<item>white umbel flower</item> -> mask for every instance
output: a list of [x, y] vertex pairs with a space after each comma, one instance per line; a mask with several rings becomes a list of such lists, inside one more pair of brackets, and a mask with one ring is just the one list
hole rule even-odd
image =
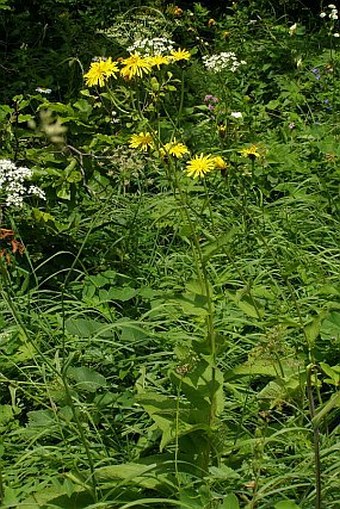
[[246, 63], [244, 60], [238, 61], [236, 56], [234, 52], [223, 52], [210, 56], [204, 56], [202, 60], [207, 70], [214, 73], [218, 73], [224, 70], [228, 70], [232, 72], [236, 72], [241, 65], [245, 65]]
[[3, 200], [4, 199], [6, 207], [14, 207], [19, 208], [23, 206], [25, 196], [30, 195], [34, 195], [42, 199], [45, 199], [45, 194], [41, 189], [36, 186], [31, 186], [27, 189], [24, 184], [26, 180], [30, 180], [32, 176], [32, 170], [23, 166], [17, 167], [11, 160], [5, 159], [0, 159], [0, 195]]
[[165, 37], [157, 37], [151, 39], [147, 38], [141, 39], [137, 39], [132, 45], [127, 48], [127, 50], [130, 54], [135, 53], [141, 54], [145, 56], [151, 56], [169, 54], [174, 48], [175, 42]]

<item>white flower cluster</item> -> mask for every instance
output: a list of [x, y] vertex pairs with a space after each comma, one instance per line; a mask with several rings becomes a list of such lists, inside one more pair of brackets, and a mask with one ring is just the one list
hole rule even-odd
[[38, 87], [34, 90], [37, 92], [42, 94], [46, 94], [48, 95], [52, 93], [52, 89], [48, 88]]
[[157, 37], [150, 39], [146, 38], [142, 39], [138, 39], [130, 46], [126, 49], [130, 53], [134, 53], [134, 52], [148, 56], [161, 55], [170, 53], [170, 51], [174, 49], [175, 42], [165, 37]]
[[230, 116], [233, 118], [238, 119], [242, 119], [243, 117], [243, 116], [242, 112], [241, 112], [235, 111], [237, 112], [231, 112]]
[[234, 52], [223, 52], [210, 56], [206, 56], [202, 59], [205, 67], [209, 71], [214, 73], [218, 73], [226, 69], [232, 72], [236, 72], [240, 66], [246, 64], [245, 60], [238, 61], [236, 56]]
[[24, 185], [25, 180], [29, 180], [32, 176], [32, 170], [26, 167], [18, 167], [11, 161], [7, 159], [0, 159], [0, 194], [5, 194], [5, 206], [22, 207], [23, 203], [24, 197], [28, 195], [33, 195], [39, 197], [37, 198], [45, 199], [45, 194], [41, 189], [36, 186], [32, 185], [27, 189]]
[[334, 4], [330, 4], [326, 7], [331, 11], [327, 13], [325, 10], [320, 13], [320, 17], [325, 18], [326, 20], [327, 16], [330, 21], [330, 29], [329, 34], [336, 38], [340, 38], [340, 33], [338, 32], [334, 32], [335, 24], [339, 19], [339, 12], [335, 5]]
[[[328, 13], [328, 18], [333, 21], [338, 20], [338, 10], [334, 4], [329, 4], [328, 7], [329, 10], [330, 8], [330, 13]], [[327, 13], [324, 11], [323, 10], [320, 14], [320, 17], [323, 18], [327, 17]]]
[[294, 23], [293, 25], [289, 27], [289, 32], [291, 36], [295, 35], [297, 31], [297, 27], [298, 27], [297, 23]]

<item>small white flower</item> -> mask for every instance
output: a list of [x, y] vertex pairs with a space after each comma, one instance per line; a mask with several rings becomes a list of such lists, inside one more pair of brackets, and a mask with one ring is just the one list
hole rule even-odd
[[340, 37], [340, 33], [336, 32], [337, 33], [333, 33], [333, 37], [338, 38]]
[[328, 15], [324, 12], [321, 12], [320, 15], [321, 18], [324, 18]]
[[334, 20], [338, 20], [338, 16], [337, 11], [332, 11], [330, 15], [329, 16], [330, 19]]
[[289, 29], [290, 35], [292, 35], [296, 33], [297, 29], [297, 23], [294, 23]]
[[332, 9], [336, 9], [336, 6], [333, 4], [328, 4], [328, 8]]
[[239, 119], [243, 118], [242, 112], [231, 112], [231, 117], [237, 119]]
[[120, 122], [119, 118], [117, 118], [117, 111], [113, 110], [111, 113], [112, 116], [111, 123], [116, 124]]
[[51, 93], [53, 91], [49, 88], [47, 88], [37, 87], [35, 90], [36, 92], [44, 94], [48, 94], [47, 95]]
[[46, 200], [46, 197], [45, 192], [38, 187], [33, 185], [31, 185], [28, 190], [28, 194], [30, 194], [36, 196], [41, 199]]

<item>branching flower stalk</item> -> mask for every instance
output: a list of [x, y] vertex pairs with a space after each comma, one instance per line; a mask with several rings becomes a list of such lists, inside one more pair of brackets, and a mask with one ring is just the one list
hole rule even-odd
[[[200, 284], [204, 291], [207, 305], [206, 328], [209, 347], [209, 363], [211, 367], [210, 398], [209, 427], [215, 430], [217, 421], [217, 382], [216, 333], [214, 323], [214, 314], [213, 297], [209, 281], [209, 277], [198, 235], [190, 213], [191, 209], [186, 192], [179, 178], [179, 171], [183, 171], [178, 166], [177, 162], [168, 154], [163, 163], [167, 178], [172, 188], [174, 197], [180, 203], [180, 211], [191, 232], [191, 246], [197, 274]], [[203, 175], [215, 168], [226, 168], [226, 164], [221, 157], [206, 156], [202, 154], [199, 156], [193, 157], [187, 166], [187, 175], [191, 174], [195, 178], [199, 176], [203, 178], [213, 231], [214, 229], [214, 222], [209, 195]], [[160, 137], [160, 96], [155, 101], [155, 119], [158, 127], [153, 128], [151, 121], [145, 116], [143, 111], [139, 106], [138, 110], [142, 125], [147, 125], [147, 133], [153, 133], [153, 143], [149, 143], [156, 149], [166, 154], [168, 143], [164, 145]], [[202, 455], [202, 469], [207, 471], [212, 455], [216, 456], [216, 452], [207, 440], [206, 443], [201, 445]], [[184, 103], [184, 87], [182, 81], [179, 108], [175, 128], [180, 124], [180, 116]], [[157, 89], [161, 90], [162, 78]]]
[[[216, 393], [216, 334], [214, 329], [213, 302], [209, 280], [198, 236], [190, 214], [186, 194], [183, 190], [179, 181], [177, 164], [171, 156], [171, 150], [175, 150], [174, 155], [182, 157], [186, 150], [185, 146], [179, 143], [174, 149], [174, 142], [164, 144], [160, 138], [161, 106], [161, 89], [167, 83], [164, 73], [161, 69], [157, 72], [158, 78], [158, 86], [154, 93], [154, 120], [147, 119], [140, 97], [134, 98], [134, 93], [129, 94], [132, 100], [132, 108], [137, 112], [144, 127], [144, 131], [131, 137], [130, 145], [134, 148], [146, 151], [150, 148], [164, 154], [163, 165], [174, 196], [180, 205], [180, 209], [183, 219], [190, 229], [192, 252], [197, 275], [206, 297], [207, 307], [207, 315], [206, 319], [207, 337], [210, 353], [210, 361], [212, 377], [210, 381], [210, 403], [209, 426], [212, 430], [216, 425], [217, 412]], [[209, 466], [210, 458], [214, 452], [208, 440], [200, 445], [201, 453], [201, 468], [206, 472]], [[176, 134], [176, 128], [179, 124], [184, 102], [184, 86], [182, 82], [181, 89], [179, 109], [176, 122], [172, 121], [174, 128], [174, 134]], [[179, 446], [177, 437], [176, 448], [176, 458], [178, 458]], [[179, 409], [177, 415], [177, 429], [178, 427]], [[136, 93], [140, 93], [139, 86]], [[156, 122], [156, 128], [152, 125]], [[208, 163], [213, 165], [212, 160]]]
[[[207, 338], [210, 349], [212, 375], [210, 397], [210, 405], [209, 428], [214, 429], [216, 425], [217, 414], [216, 387], [216, 335], [214, 323], [213, 297], [209, 282], [209, 278], [203, 256], [202, 250], [196, 230], [189, 212], [186, 195], [179, 182], [175, 165], [169, 164], [168, 178], [173, 182], [173, 190], [175, 198], [177, 197], [181, 206], [181, 210], [190, 228], [192, 240], [191, 243], [193, 256], [195, 261], [196, 271], [201, 285], [204, 289], [207, 302], [208, 313], [206, 318]], [[208, 468], [211, 454], [213, 453], [213, 450], [207, 441], [208, 448], [203, 454], [204, 462], [201, 466], [205, 472]]]
[[[166, 172], [167, 178], [172, 188], [174, 197], [180, 203], [180, 210], [184, 220], [189, 226], [191, 234], [191, 240], [192, 252], [198, 278], [206, 296], [207, 308], [206, 326], [207, 330], [207, 338], [210, 349], [210, 361], [212, 373], [212, 378], [210, 386], [210, 407], [209, 426], [212, 430], [216, 425], [217, 412], [216, 393], [216, 333], [214, 327], [213, 295], [212, 295], [205, 263], [198, 236], [189, 211], [190, 209], [185, 191], [182, 188], [178, 176], [178, 167], [176, 162], [170, 156], [163, 160], [163, 166]], [[138, 111], [142, 122], [148, 125], [149, 132], [153, 132], [153, 147], [159, 147], [159, 151], [166, 150], [168, 144], [163, 145], [157, 134], [153, 131], [149, 119], [145, 118], [143, 112], [139, 107]], [[208, 441], [201, 445], [202, 453], [202, 470], [207, 471], [209, 465], [210, 457], [213, 451]], [[160, 133], [160, 123], [159, 109], [160, 101], [156, 101], [156, 117], [158, 125], [156, 133]], [[183, 94], [181, 94], [180, 108], [183, 108]]]
[[[206, 418], [210, 429], [216, 430], [219, 408], [218, 396], [216, 336], [214, 317], [213, 292], [210, 284], [207, 263], [204, 257], [197, 228], [192, 218], [190, 199], [182, 182], [183, 178], [179, 173], [185, 174], [189, 177], [203, 179], [210, 216], [212, 230], [215, 231], [214, 223], [209, 194], [204, 178], [206, 174], [216, 170], [225, 171], [227, 166], [222, 157], [209, 154], [200, 154], [192, 155], [185, 168], [177, 161], [187, 154], [188, 150], [184, 144], [176, 140], [184, 104], [184, 77], [183, 70], [176, 119], [167, 111], [166, 106], [162, 100], [164, 93], [175, 89], [168, 86], [171, 75], [166, 75], [164, 68], [167, 64], [190, 59], [190, 54], [185, 50], [170, 50], [170, 55], [146, 56], [135, 53], [120, 62], [121, 68], [120, 73], [129, 84], [131, 107], [140, 119], [140, 131], [130, 136], [130, 147], [141, 152], [156, 154], [162, 162], [166, 177], [171, 187], [174, 197], [179, 204], [179, 209], [184, 221], [188, 226], [190, 231], [190, 242], [195, 269], [199, 283], [205, 297], [206, 307], [205, 327], [206, 331], [206, 338], [209, 354], [204, 357], [209, 366], [209, 380], [205, 380], [209, 387], [209, 405]], [[234, 73], [244, 62], [239, 63], [233, 53], [219, 55], [215, 58], [205, 60], [209, 71], [219, 73], [224, 70]], [[201, 460], [200, 465], [203, 471], [207, 472], [212, 457], [219, 456], [208, 439], [197, 445]], [[169, 122], [173, 127], [173, 132], [168, 141], [162, 141], [162, 118], [164, 114]], [[146, 97], [152, 98], [146, 109]], [[177, 430], [179, 426], [179, 407], [177, 413]], [[176, 449], [178, 454], [179, 441], [177, 436]]]

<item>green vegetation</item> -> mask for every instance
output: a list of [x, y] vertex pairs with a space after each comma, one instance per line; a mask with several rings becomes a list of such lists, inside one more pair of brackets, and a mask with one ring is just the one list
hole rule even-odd
[[312, 11], [298, 2], [243, 1], [218, 3], [215, 10], [196, 3], [139, 2], [58, 0], [31, 1], [0, 0], [0, 23], [5, 38], [1, 41], [0, 144], [0, 501], [1, 508], [126, 509], [132, 508], [233, 509], [339, 509], [340, 306], [339, 149], [340, 66], [338, 9], [332, 3]]

